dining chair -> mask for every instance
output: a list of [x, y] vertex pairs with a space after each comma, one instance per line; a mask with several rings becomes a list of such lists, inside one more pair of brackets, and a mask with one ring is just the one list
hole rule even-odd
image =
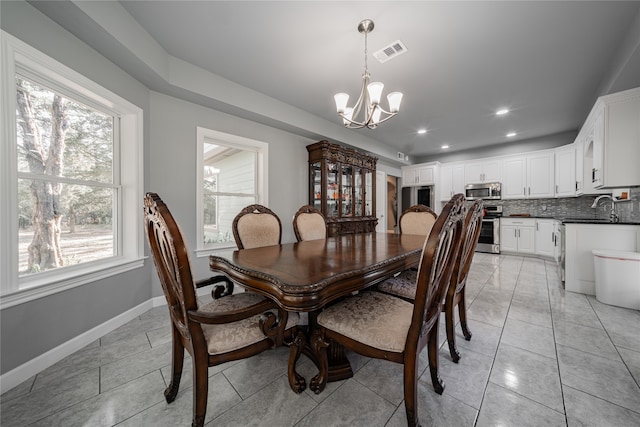
[[441, 395], [445, 387], [438, 375], [438, 327], [443, 297], [450, 279], [459, 248], [464, 210], [464, 197], [458, 193], [446, 204], [425, 241], [418, 268], [416, 297], [413, 304], [402, 299], [380, 292], [366, 291], [348, 297], [320, 312], [317, 317], [317, 328], [311, 339], [311, 346], [318, 352], [319, 372], [311, 381], [310, 387], [316, 394], [323, 390], [327, 381], [328, 369], [327, 346], [336, 343], [367, 357], [384, 359], [404, 365], [404, 397], [408, 426], [419, 426], [417, 402], [418, 361], [421, 350], [427, 345], [431, 380], [436, 392]]
[[442, 309], [445, 313], [445, 320], [448, 345], [451, 357], [455, 364], [459, 362], [460, 356], [455, 344], [455, 323], [454, 310], [457, 305], [460, 320], [460, 324], [465, 340], [469, 341], [472, 336], [467, 324], [466, 311], [466, 283], [474, 253], [478, 243], [480, 233], [483, 214], [483, 200], [475, 200], [468, 209], [464, 221], [463, 226], [462, 241], [457, 259], [454, 266]]
[[195, 289], [209, 283], [193, 281], [188, 247], [179, 227], [166, 205], [156, 193], [147, 193], [144, 199], [145, 230], [155, 266], [166, 298], [172, 325], [172, 358], [170, 383], [164, 393], [167, 403], [173, 402], [177, 396], [184, 364], [184, 349], [191, 355], [193, 371], [193, 413], [192, 426], [202, 427], [205, 419], [208, 394], [208, 368], [229, 361], [247, 358], [282, 344], [286, 333], [294, 334], [298, 318], [279, 308], [276, 303], [255, 293], [240, 293], [228, 295], [203, 304], [197, 297]]
[[326, 219], [319, 209], [309, 205], [304, 205], [298, 209], [293, 218], [293, 228], [295, 236], [298, 242], [306, 240], [311, 240], [326, 239], [327, 233]]
[[[427, 206], [418, 204], [410, 207], [403, 212], [399, 220], [399, 228], [400, 234], [411, 234], [428, 236], [437, 218], [437, 214]], [[414, 300], [417, 275], [417, 268], [410, 268], [378, 284], [376, 288], [378, 291], [401, 297], [410, 301]]]
[[232, 227], [234, 238], [239, 249], [248, 249], [265, 246], [276, 245], [281, 244], [282, 229], [281, 222], [279, 218], [273, 211], [266, 207], [258, 204], [253, 204], [244, 208], [237, 214], [232, 223]]

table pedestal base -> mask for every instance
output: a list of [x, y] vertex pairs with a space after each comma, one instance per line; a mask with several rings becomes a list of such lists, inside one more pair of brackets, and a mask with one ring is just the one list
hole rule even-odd
[[[288, 368], [288, 375], [290, 386], [294, 392], [299, 393], [303, 391], [306, 387], [306, 383], [305, 378], [298, 374], [295, 368], [297, 361], [301, 354], [305, 354], [319, 369], [320, 360], [317, 356], [319, 350], [318, 345], [327, 346], [320, 339], [313, 342], [309, 342], [306, 333], [300, 330], [291, 345]], [[350, 363], [345, 354], [344, 346], [332, 341], [329, 345], [327, 349], [328, 362], [327, 379], [325, 383], [347, 379], [353, 377], [353, 372]], [[310, 384], [311, 389], [317, 394], [321, 392], [324, 387], [321, 389], [313, 384]]]

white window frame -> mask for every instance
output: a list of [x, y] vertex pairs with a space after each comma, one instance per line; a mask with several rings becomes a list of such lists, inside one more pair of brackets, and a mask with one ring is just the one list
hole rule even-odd
[[197, 241], [195, 253], [197, 257], [204, 257], [222, 249], [236, 248], [235, 242], [230, 242], [216, 245], [215, 247], [204, 247], [204, 189], [202, 184], [204, 179], [204, 160], [203, 152], [205, 143], [235, 147], [247, 151], [253, 151], [257, 154], [256, 159], [256, 180], [255, 187], [257, 204], [268, 205], [268, 143], [239, 136], [201, 127], [197, 127], [196, 131], [197, 147], [197, 182], [196, 199]]
[[[2, 30], [0, 44], [1, 49], [0, 90], [0, 127], [2, 131], [0, 146], [0, 202], [0, 304], [0, 310], [111, 276], [143, 266], [144, 258], [144, 249], [142, 221], [143, 177], [143, 110], [133, 104]], [[20, 277], [18, 271], [17, 153], [16, 110], [16, 89], [15, 77], [17, 68], [24, 69], [52, 83], [53, 87], [63, 87], [88, 103], [100, 106], [113, 114], [120, 126], [120, 146], [114, 148], [114, 169], [120, 172], [119, 189], [120, 197], [114, 209], [115, 241], [116, 256], [105, 259]], [[115, 160], [119, 153], [119, 165]]]

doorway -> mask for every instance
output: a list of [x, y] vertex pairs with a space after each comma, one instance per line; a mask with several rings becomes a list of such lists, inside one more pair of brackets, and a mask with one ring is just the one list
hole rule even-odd
[[395, 233], [397, 229], [398, 223], [398, 193], [397, 182], [398, 178], [394, 176], [387, 175], [387, 232], [391, 233]]

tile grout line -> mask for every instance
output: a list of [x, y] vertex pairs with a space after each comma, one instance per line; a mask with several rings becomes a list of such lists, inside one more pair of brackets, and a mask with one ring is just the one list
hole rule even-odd
[[547, 274], [548, 272], [546, 268], [546, 260], [545, 262], [545, 275], [547, 291], [547, 296], [551, 318], [551, 322], [553, 338], [554, 349], [556, 357], [556, 364], [558, 371], [558, 377], [560, 384], [560, 390], [565, 421], [565, 425], [569, 425], [563, 385], [558, 350], [558, 346], [556, 338], [555, 324], [553, 311], [551, 305], [551, 294], [549, 288], [549, 282]]
[[[516, 284], [512, 290], [511, 297], [508, 310], [505, 316], [496, 348], [491, 364], [488, 375], [486, 383], [482, 395], [482, 400], [479, 406], [473, 425], [474, 427], [477, 426], [478, 421], [485, 400], [487, 389], [489, 385], [491, 376], [495, 363], [502, 338], [506, 324], [507, 319], [511, 306], [513, 300], [513, 296], [517, 287], [517, 283], [520, 273], [522, 266], [522, 262], [521, 262], [516, 279]], [[487, 281], [478, 294], [485, 288], [486, 284], [496, 272], [504, 260], [504, 257], [498, 265], [494, 270], [493, 274], [487, 279]]]

